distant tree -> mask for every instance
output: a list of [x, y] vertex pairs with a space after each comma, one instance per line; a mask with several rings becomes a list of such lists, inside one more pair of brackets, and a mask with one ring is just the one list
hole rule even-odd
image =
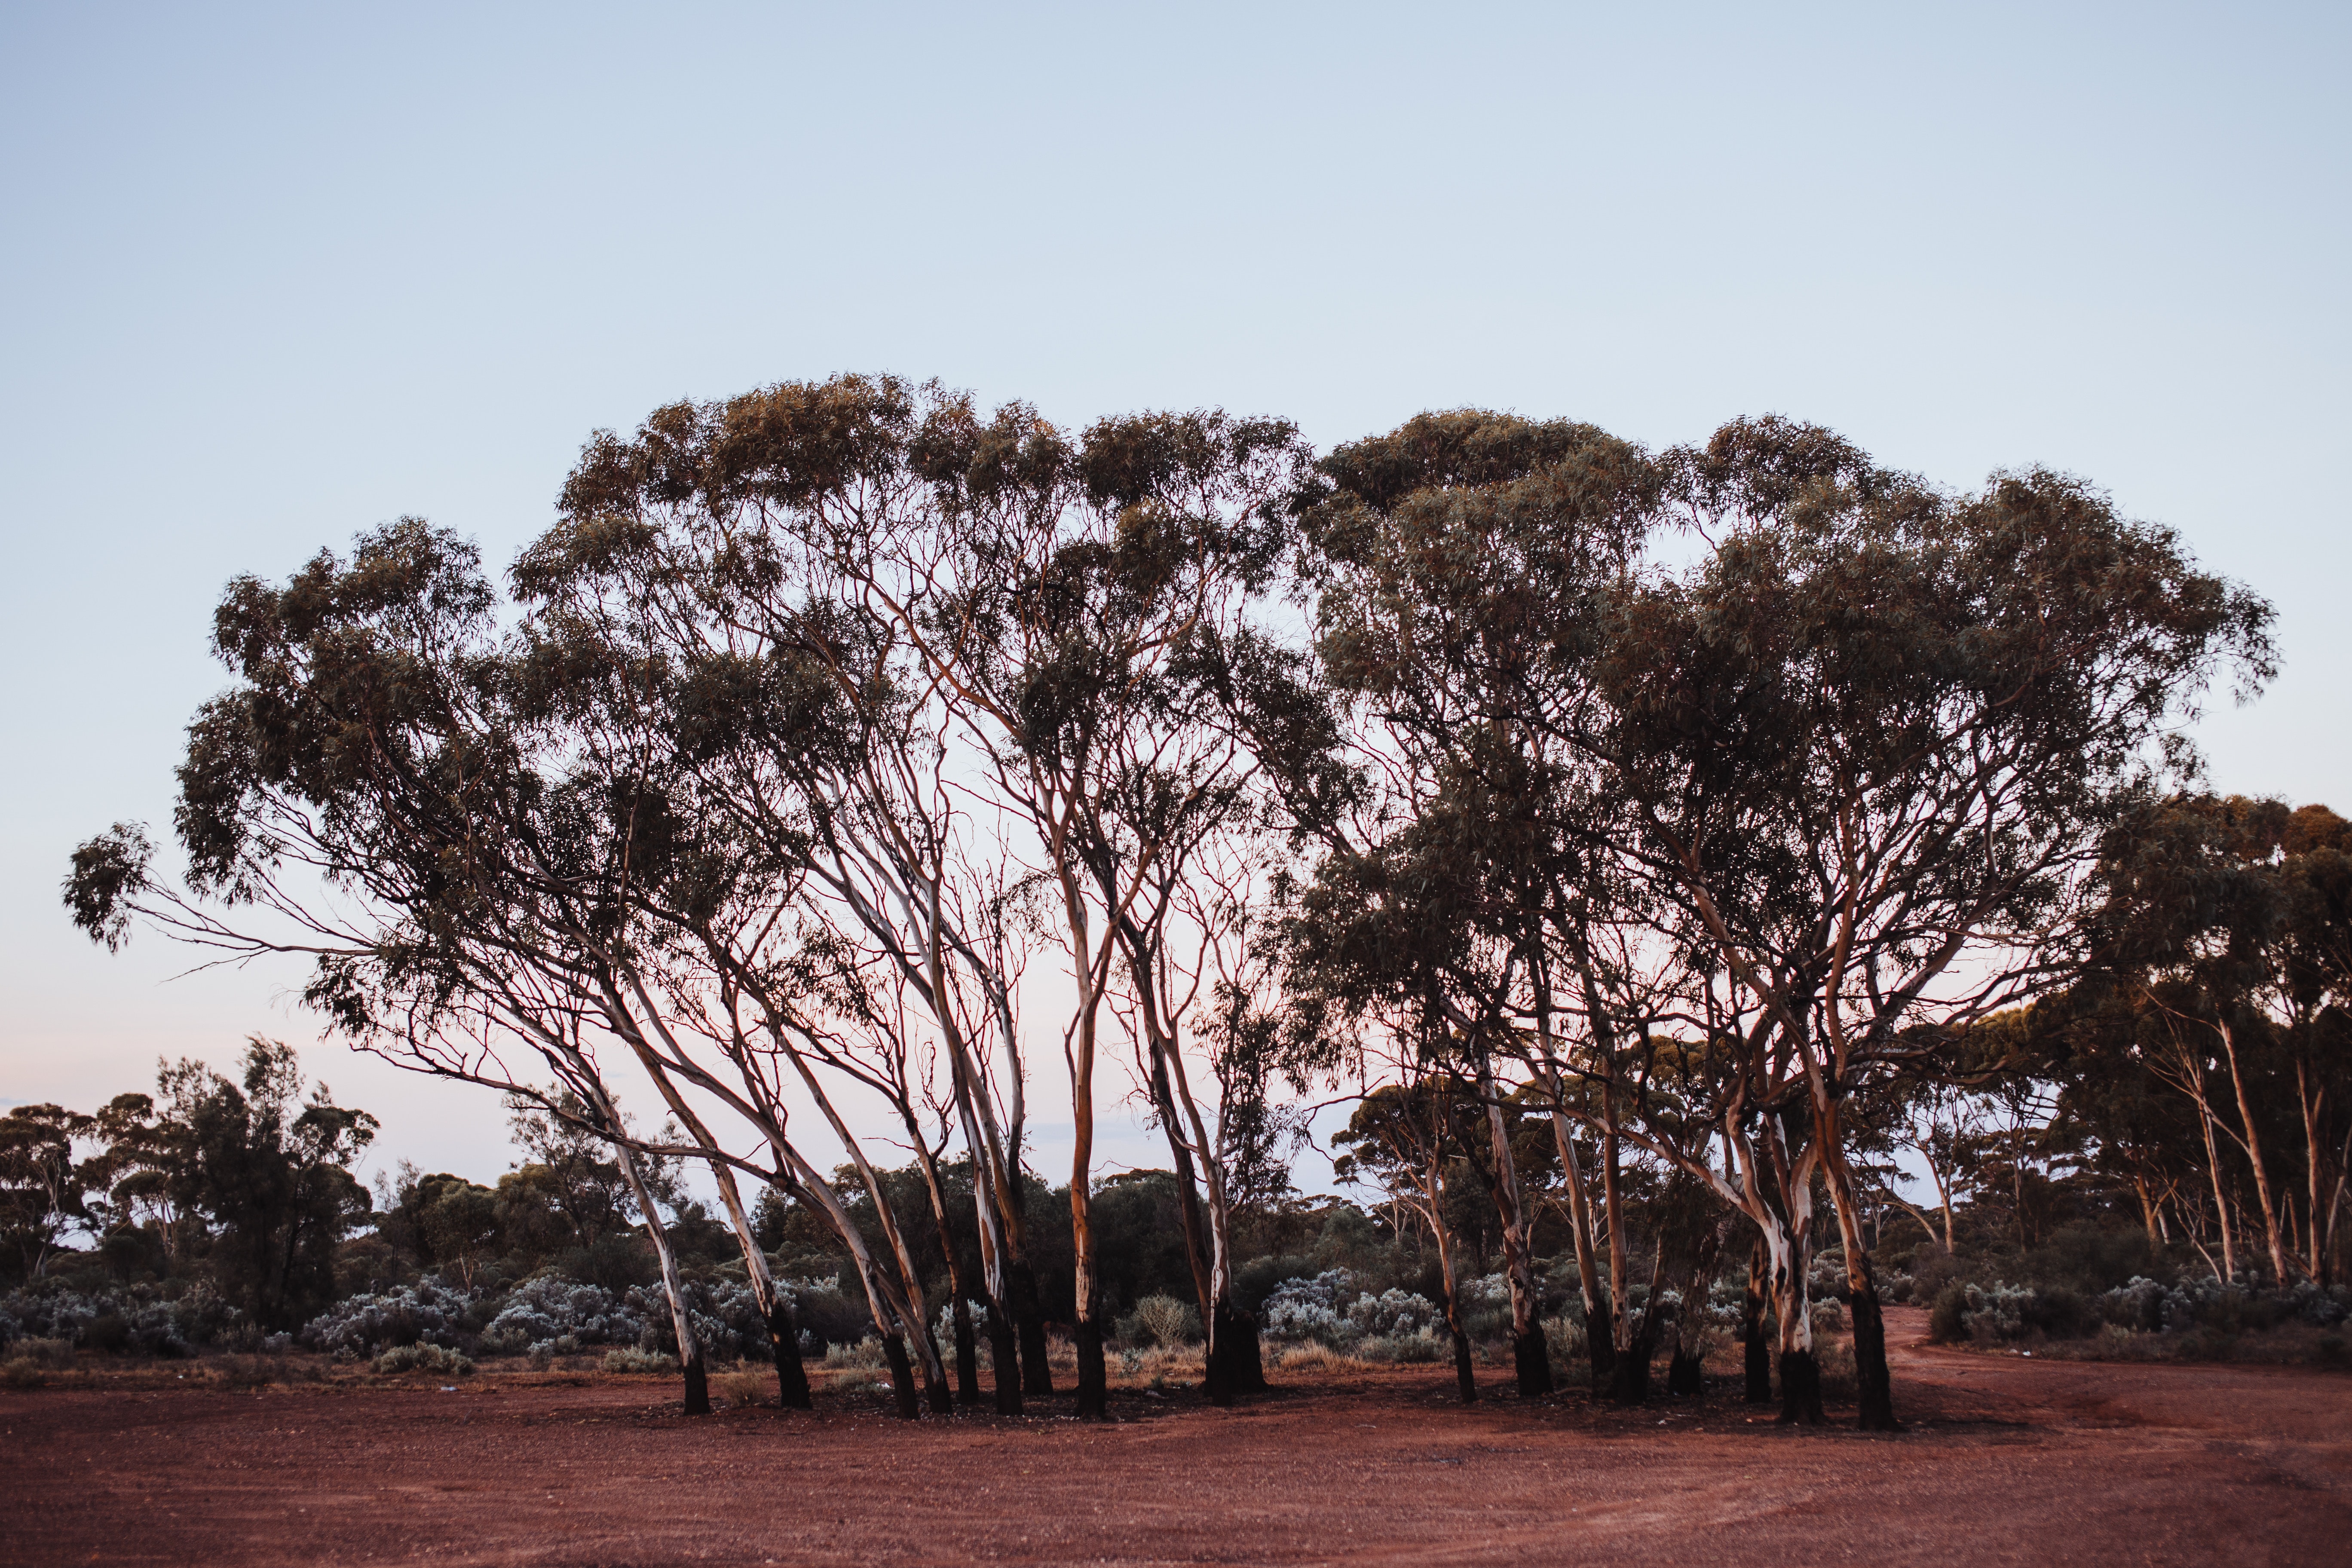
[[17, 1106], [0, 1118], [0, 1241], [20, 1259], [23, 1276], [39, 1278], [68, 1229], [89, 1215], [85, 1200], [92, 1184], [89, 1166], [75, 1159], [76, 1142], [89, 1138], [95, 1127], [95, 1119], [50, 1103]]
[[293, 1047], [255, 1035], [247, 1044], [241, 1079], [236, 1083], [190, 1059], [162, 1069], [158, 1137], [173, 1153], [167, 1170], [175, 1205], [203, 1220], [212, 1231], [207, 1265], [222, 1292], [268, 1329], [297, 1329], [334, 1298], [334, 1247], [352, 1224], [373, 1208], [367, 1190], [352, 1175], [351, 1163], [372, 1143], [378, 1123], [368, 1112], [336, 1105], [322, 1083], [303, 1100], [299, 1059]]

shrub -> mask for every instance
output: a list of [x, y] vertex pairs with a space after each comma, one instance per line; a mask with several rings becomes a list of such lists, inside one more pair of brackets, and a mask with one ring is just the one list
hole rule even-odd
[[805, 1278], [779, 1281], [779, 1288], [788, 1296], [794, 1322], [802, 1333], [804, 1352], [814, 1354], [833, 1343], [854, 1342], [874, 1331], [872, 1314], [862, 1295], [854, 1300], [843, 1291], [837, 1279]]
[[[1313, 1341], [1343, 1350], [1369, 1339], [1405, 1339], [1437, 1331], [1443, 1323], [1442, 1310], [1423, 1295], [1391, 1288], [1377, 1295], [1357, 1289], [1357, 1278], [1346, 1270], [1334, 1269], [1311, 1278], [1286, 1280], [1265, 1298], [1260, 1316], [1264, 1331], [1273, 1338]], [[1463, 1287], [1465, 1299], [1485, 1305], [1489, 1292], [1487, 1280]]]
[[7, 1360], [46, 1369], [62, 1369], [71, 1366], [76, 1348], [71, 1341], [61, 1338], [26, 1337], [16, 1341], [8, 1348]]
[[1930, 1338], [1937, 1343], [1952, 1343], [1968, 1337], [1967, 1315], [1969, 1310], [1968, 1288], [1957, 1283], [1944, 1287], [1936, 1296], [1929, 1316]]
[[713, 1381], [713, 1390], [731, 1408], [745, 1408], [760, 1404], [767, 1393], [773, 1385], [771, 1380], [753, 1371], [737, 1370], [724, 1373]]
[[168, 1281], [162, 1284], [137, 1284], [84, 1291], [55, 1287], [16, 1290], [0, 1299], [0, 1341], [27, 1336], [60, 1339], [93, 1349], [106, 1349], [163, 1356], [187, 1356], [198, 1348], [228, 1339], [244, 1322], [242, 1315], [204, 1282]]
[[1145, 1297], [1137, 1302], [1134, 1315], [1142, 1329], [1161, 1348], [1193, 1342], [1202, 1335], [1198, 1310], [1190, 1304], [1163, 1294], [1152, 1294]]
[[535, 1353], [574, 1354], [584, 1344], [637, 1345], [646, 1328], [643, 1318], [631, 1306], [601, 1286], [573, 1281], [555, 1275], [541, 1275], [520, 1285], [481, 1331], [480, 1348], [491, 1353], [509, 1353], [528, 1350]]
[[453, 1289], [430, 1277], [413, 1285], [348, 1298], [309, 1321], [297, 1336], [303, 1344], [331, 1354], [348, 1346], [362, 1356], [392, 1349], [425, 1343], [450, 1350], [463, 1349], [472, 1337], [465, 1331], [467, 1315], [480, 1304], [478, 1293]]
[[828, 1347], [825, 1352], [824, 1364], [829, 1368], [875, 1369], [885, 1365], [885, 1354], [879, 1340], [869, 1334], [853, 1345], [838, 1342]]
[[464, 1355], [437, 1345], [418, 1342], [395, 1346], [376, 1358], [373, 1369], [380, 1374], [392, 1375], [414, 1372], [424, 1372], [444, 1375], [469, 1375], [474, 1370], [474, 1363]]
[[601, 1361], [602, 1371], [612, 1373], [665, 1373], [677, 1372], [680, 1365], [674, 1355], [629, 1348], [619, 1348], [608, 1352]]

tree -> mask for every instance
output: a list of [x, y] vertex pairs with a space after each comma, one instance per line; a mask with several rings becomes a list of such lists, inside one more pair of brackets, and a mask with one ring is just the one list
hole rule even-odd
[[190, 1059], [161, 1070], [161, 1136], [176, 1152], [171, 1175], [177, 1205], [214, 1229], [207, 1263], [222, 1292], [267, 1329], [297, 1329], [334, 1299], [333, 1249], [352, 1223], [373, 1208], [367, 1190], [351, 1174], [351, 1164], [372, 1142], [378, 1122], [367, 1112], [336, 1105], [322, 1082], [303, 1100], [299, 1058], [292, 1047], [256, 1035], [248, 1041], [241, 1079], [236, 1083]]
[[85, 1200], [92, 1184], [89, 1164], [74, 1160], [75, 1143], [92, 1135], [96, 1120], [53, 1104], [16, 1106], [0, 1119], [0, 1242], [17, 1254], [25, 1279], [39, 1279], [69, 1227], [89, 1216]]

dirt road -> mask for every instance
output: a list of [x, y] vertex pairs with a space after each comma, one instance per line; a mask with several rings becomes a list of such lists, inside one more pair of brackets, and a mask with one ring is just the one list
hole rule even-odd
[[1234, 1411], [1123, 1395], [1109, 1428], [1057, 1416], [896, 1423], [866, 1394], [825, 1395], [814, 1417], [747, 1408], [690, 1422], [674, 1414], [674, 1387], [650, 1381], [552, 1386], [473, 1378], [457, 1392], [274, 1387], [257, 1393], [49, 1389], [0, 1394], [0, 1561], [10, 1564], [392, 1563], [595, 1564], [817, 1563], [2342, 1563], [2352, 1561], [2352, 1377], [2266, 1368], [2111, 1365], [1988, 1357], [1914, 1346], [1898, 1351], [1897, 1399], [1913, 1429], [1895, 1437], [1778, 1429], [1730, 1400], [1620, 1413], [1569, 1398], [1525, 1404], [1500, 1393], [1468, 1410], [1451, 1401], [1444, 1368], [1398, 1369], [1326, 1390], [1286, 1390]]

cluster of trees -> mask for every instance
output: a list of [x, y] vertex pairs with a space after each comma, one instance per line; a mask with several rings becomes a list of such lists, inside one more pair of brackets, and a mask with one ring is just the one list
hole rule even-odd
[[[2257, 995], [2221, 957], [2236, 939], [2169, 902], [2174, 947], [2122, 910], [2196, 761], [2179, 727], [2217, 677], [2252, 691], [2273, 673], [2268, 606], [2077, 480], [2033, 469], [1956, 493], [1880, 466], [1831, 432], [1775, 418], [1733, 423], [1703, 445], [1653, 453], [1586, 425], [1448, 412], [1317, 457], [1286, 422], [1198, 412], [1111, 418], [1073, 434], [1016, 404], [988, 414], [938, 386], [854, 376], [657, 409], [633, 436], [597, 435], [501, 595], [466, 542], [405, 519], [276, 584], [240, 578], [219, 607], [215, 647], [236, 679], [191, 725], [175, 823], [186, 875], [165, 878], [144, 830], [122, 824], [78, 850], [66, 897], [79, 923], [111, 944], [138, 919], [223, 952], [311, 954], [309, 999], [359, 1041], [408, 1065], [523, 1098], [607, 1149], [678, 1299], [648, 1160], [706, 1167], [771, 1322], [785, 1403], [806, 1403], [788, 1311], [755, 1230], [757, 1192], [780, 1194], [831, 1230], [882, 1332], [903, 1415], [950, 1408], [950, 1358], [970, 1388], [981, 1302], [1002, 1411], [1049, 1391], [1039, 1233], [1024, 1171], [1035, 1084], [1066, 1081], [1076, 1143], [1066, 1192], [1078, 1411], [1104, 1414], [1104, 1284], [1093, 1132], [1102, 1095], [1131, 1088], [1162, 1138], [1214, 1399], [1264, 1381], [1235, 1231], [1282, 1186], [1314, 1084], [1365, 1084], [1349, 1158], [1452, 1248], [1467, 1184], [1508, 1276], [1515, 1378], [1527, 1394], [1553, 1387], [1534, 1233], [1549, 1194], [1574, 1258], [1596, 1373], [1638, 1398], [1664, 1320], [1631, 1310], [1644, 1233], [1652, 1278], [1711, 1275], [1727, 1246], [1753, 1247], [1751, 1323], [1772, 1323], [1786, 1416], [1820, 1420], [1811, 1260], [1833, 1234], [1853, 1315], [1864, 1426], [1894, 1425], [1870, 1244], [1891, 1085], [1966, 1081], [1996, 1017], [2102, 973], [2149, 976], [2133, 994], [2184, 1020]], [[616, 1073], [655, 1094], [675, 1133], [631, 1131]], [[877, 1121], [913, 1155], [914, 1181], [885, 1182], [868, 1148]], [[938, 1240], [954, 1342], [936, 1343], [926, 1237]], [[690, 1325], [673, 1306], [692, 1407], [704, 1403]], [[796, 1114], [847, 1156], [834, 1173], [804, 1146]], [[971, 1267], [944, 1238], [971, 1224]]]
[[254, 1037], [236, 1083], [190, 1059], [162, 1069], [158, 1096], [126, 1092], [92, 1115], [46, 1103], [16, 1107], [0, 1120], [0, 1237], [20, 1279], [40, 1279], [74, 1230], [97, 1238], [98, 1263], [116, 1277], [206, 1277], [254, 1322], [275, 1331], [295, 1329], [336, 1295], [337, 1249], [350, 1226], [373, 1206], [351, 1165], [373, 1140], [378, 1122], [366, 1112], [336, 1105], [323, 1083], [304, 1100], [296, 1053], [284, 1044]]
[[2073, 984], [1980, 1030], [1976, 1063], [1909, 1093], [1901, 1141], [1916, 1152], [1942, 1196], [1941, 1235], [1952, 1245], [1954, 1197], [2004, 1209], [2021, 1246], [2092, 1205], [2137, 1219], [2152, 1249], [2189, 1247], [2219, 1278], [2336, 1283], [2343, 1268], [2339, 1225], [2352, 1159], [2352, 1017], [2344, 1005], [2352, 973], [2352, 824], [2320, 804], [2292, 810], [2276, 801], [2184, 795], [2148, 804], [2110, 836], [2085, 965]]

